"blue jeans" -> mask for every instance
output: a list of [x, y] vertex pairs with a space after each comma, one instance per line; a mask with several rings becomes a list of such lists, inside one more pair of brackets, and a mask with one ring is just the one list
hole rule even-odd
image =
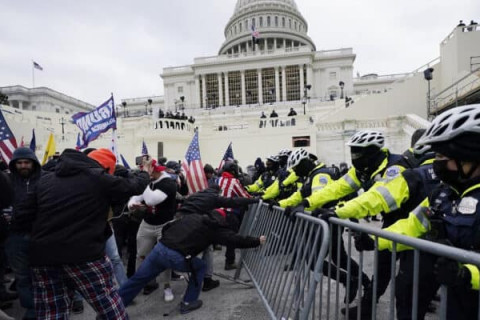
[[[170, 249], [159, 242], [155, 246], [143, 262], [133, 277], [129, 278], [126, 284], [119, 289], [119, 293], [125, 306], [129, 305], [135, 297], [149, 281], [165, 270], [170, 269], [185, 272], [190, 272], [190, 269], [185, 260], [185, 257], [177, 251]], [[192, 265], [196, 274], [196, 284], [194, 279], [190, 279], [186, 292], [183, 298], [183, 302], [192, 302], [197, 300], [201, 290], [205, 272], [205, 262], [195, 256], [192, 260]]]
[[116, 281], [120, 287], [124, 285], [127, 282], [128, 278], [127, 279], [125, 268], [119, 254], [115, 238], [113, 234], [108, 238], [106, 243], [105, 250], [106, 254], [111, 261]]
[[8, 260], [17, 281], [17, 291], [19, 295], [20, 305], [27, 310], [24, 317], [35, 318], [35, 310], [33, 296], [33, 292], [32, 277], [30, 267], [30, 260], [29, 256], [30, 244], [30, 236], [25, 234], [19, 234], [11, 232], [5, 244]]

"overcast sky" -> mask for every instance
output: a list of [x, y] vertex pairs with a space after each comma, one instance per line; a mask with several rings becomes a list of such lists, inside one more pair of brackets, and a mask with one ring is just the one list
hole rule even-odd
[[[159, 75], [164, 67], [192, 64], [195, 57], [216, 55], [224, 39], [224, 27], [233, 13], [237, 0], [55, 0], [0, 0], [0, 86], [15, 85], [32, 86], [32, 59], [40, 64], [45, 70], [35, 72], [35, 85], [48, 87], [95, 105], [101, 104], [113, 92], [117, 103], [123, 98], [143, 97], [163, 94], [163, 85]], [[357, 56], [354, 66], [354, 74], [378, 73], [385, 74], [409, 72], [439, 56], [439, 44], [462, 19], [468, 24], [472, 19], [480, 22], [480, 0], [329, 0], [296, 0], [297, 5], [309, 24], [309, 34], [319, 50], [352, 47]]]

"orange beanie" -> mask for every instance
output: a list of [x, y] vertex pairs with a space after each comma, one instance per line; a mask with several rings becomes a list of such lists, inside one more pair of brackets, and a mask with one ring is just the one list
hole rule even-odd
[[103, 168], [107, 170], [109, 174], [113, 174], [115, 170], [116, 161], [116, 157], [115, 156], [110, 150], [103, 148], [90, 152], [88, 155], [88, 157], [93, 159], [99, 163]]

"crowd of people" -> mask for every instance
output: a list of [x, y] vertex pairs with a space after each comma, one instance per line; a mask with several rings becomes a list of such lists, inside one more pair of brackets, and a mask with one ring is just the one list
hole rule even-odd
[[[159, 288], [158, 275], [166, 303], [176, 299], [169, 282], [187, 276], [188, 285], [179, 305], [180, 313], [187, 313], [202, 307], [200, 293], [216, 289], [221, 283], [213, 278], [213, 249], [225, 245], [225, 270], [237, 269], [235, 249], [256, 247], [266, 243], [266, 236], [250, 237], [237, 234], [248, 206], [260, 201], [282, 208], [285, 215], [294, 222], [297, 213], [310, 212], [312, 216], [328, 221], [332, 218], [357, 220], [382, 215], [381, 228], [473, 251], [479, 250], [480, 146], [480, 104], [450, 109], [437, 117], [427, 129], [417, 130], [412, 137], [411, 147], [402, 154], [394, 154], [385, 146], [385, 134], [374, 129], [356, 132], [348, 141], [352, 166], [343, 163], [328, 166], [315, 155], [302, 148], [284, 149], [263, 159], [259, 158], [244, 173], [236, 160], [228, 161], [219, 170], [208, 164], [203, 167], [209, 187], [196, 193], [190, 193], [179, 161], [169, 161], [144, 155], [137, 168], [130, 170], [118, 165], [114, 154], [109, 149], [66, 150], [42, 168], [32, 150], [23, 147], [16, 149], [9, 164], [2, 163], [0, 205], [4, 210], [0, 220], [2, 253], [0, 277], [8, 267], [15, 276], [15, 285], [8, 289], [0, 283], [0, 308], [8, 308], [11, 300], [18, 298], [25, 311], [23, 319], [67, 319], [69, 314], [83, 312], [83, 299], [93, 307], [99, 319], [129, 319], [126, 309], [140, 292], [148, 294]], [[347, 255], [339, 228], [333, 228], [332, 247], [341, 246], [340, 255], [332, 254], [331, 264], [325, 260], [323, 271], [333, 268], [332, 278], [350, 289], [343, 300], [352, 303], [362, 286], [361, 305], [348, 309], [349, 319], [369, 319], [372, 315], [372, 307], [385, 293], [391, 278], [392, 242], [385, 239], [376, 242], [366, 234], [355, 234], [355, 248], [359, 251], [378, 249], [377, 280], [370, 277]], [[418, 310], [417, 318], [423, 320], [440, 285], [448, 285], [448, 318], [472, 319], [478, 317], [478, 293], [480, 274], [478, 267], [421, 252]], [[398, 244], [400, 267], [396, 283], [397, 319], [410, 319], [412, 310], [413, 251]], [[0, 314], [0, 319], [12, 319], [5, 314]]]

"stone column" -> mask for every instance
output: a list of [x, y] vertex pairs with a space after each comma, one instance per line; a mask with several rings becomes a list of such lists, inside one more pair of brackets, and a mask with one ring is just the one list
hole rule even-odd
[[299, 65], [300, 81], [300, 95], [301, 99], [303, 98], [304, 94], [304, 87], [305, 89], [304, 82], [304, 69], [303, 64], [301, 64]]
[[283, 99], [282, 99], [285, 103], [287, 100], [287, 93], [286, 76], [286, 67], [284, 66], [282, 66], [282, 85]]
[[274, 38], [274, 48], [273, 48], [275, 52], [277, 49], [277, 38]]
[[258, 92], [258, 102], [260, 105], [263, 104], [263, 93], [262, 76], [262, 70], [260, 69], [257, 70]]
[[207, 93], [206, 82], [206, 78], [205, 74], [203, 74], [201, 75], [202, 79], [202, 89], [203, 101], [201, 101], [201, 104], [205, 107], [207, 107]]
[[200, 84], [200, 76], [195, 76], [195, 94], [191, 96], [195, 97], [194, 99], [196, 100], [192, 101], [194, 105], [198, 104], [199, 108], [202, 104], [200, 97], [200, 89], [201, 91]]
[[222, 73], [218, 73], [217, 75], [218, 83], [218, 93], [219, 101], [218, 106], [222, 106], [223, 104], [223, 98], [222, 81]]
[[277, 67], [275, 67], [275, 100], [277, 103], [280, 102], [280, 91], [279, 74], [279, 68]]
[[23, 101], [19, 100], [18, 102], [18, 106], [20, 110], [23, 110]]
[[224, 73], [225, 81], [225, 105], [228, 106], [230, 105], [229, 88], [229, 79], [228, 72], [226, 72]]
[[241, 104], [244, 105], [246, 104], [246, 98], [245, 81], [245, 70], [241, 70]]
[[307, 78], [306, 80], [307, 84], [312, 85], [312, 89], [314, 87], [313, 84], [314, 80], [313, 82], [313, 68], [311, 64], [308, 64], [307, 67]]

